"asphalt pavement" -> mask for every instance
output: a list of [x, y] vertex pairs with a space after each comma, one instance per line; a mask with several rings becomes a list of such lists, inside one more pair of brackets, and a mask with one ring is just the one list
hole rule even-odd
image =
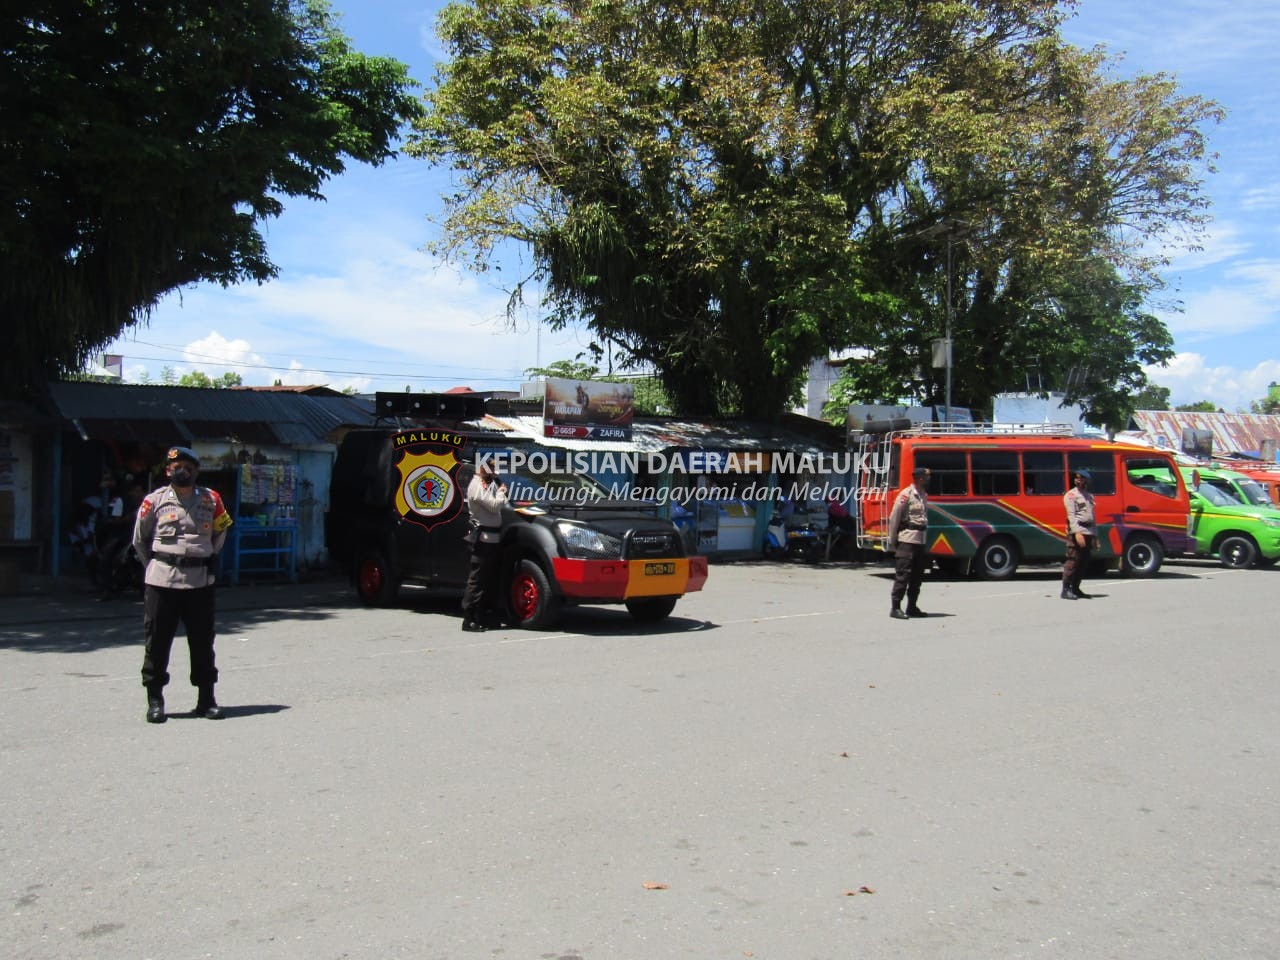
[[394, 609], [361, 609], [341, 580], [220, 590], [218, 653], [225, 721], [194, 719], [183, 642], [175, 643], [168, 724], [144, 723], [139, 604], [49, 590], [0, 600], [0, 852], [7, 906], [0, 918], [0, 956], [13, 960], [96, 958], [428, 958], [528, 960], [1077, 958], [1271, 960], [1280, 941], [1280, 650], [1274, 637], [1277, 570], [1227, 571], [1208, 563], [1168, 564], [1157, 579], [1085, 582], [1096, 600], [1060, 601], [1053, 569], [1001, 581], [927, 580], [922, 621], [888, 619], [889, 571], [880, 565], [715, 564], [704, 592], [684, 598], [666, 623], [638, 627], [618, 608], [569, 610], [557, 630], [461, 633], [458, 601], [409, 592]]

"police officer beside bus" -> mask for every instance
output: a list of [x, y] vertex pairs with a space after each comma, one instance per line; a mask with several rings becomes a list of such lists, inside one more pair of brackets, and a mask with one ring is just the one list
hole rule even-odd
[[[891, 618], [904, 619], [928, 616], [917, 603], [923, 577], [928, 561], [926, 541], [927, 521], [927, 485], [929, 474], [928, 468], [918, 467], [912, 471], [912, 484], [901, 491], [895, 500], [888, 523], [888, 545], [895, 555], [895, 574], [891, 595]], [[900, 607], [905, 596], [907, 607], [905, 613]]]
[[174, 446], [167, 450], [165, 471], [169, 484], [145, 496], [138, 510], [133, 539], [134, 547], [145, 568], [144, 621], [145, 646], [141, 680], [147, 692], [147, 723], [163, 723], [166, 719], [163, 689], [170, 679], [168, 670], [171, 648], [179, 622], [185, 626], [190, 656], [190, 680], [199, 692], [194, 715], [217, 720], [224, 716], [213, 691], [218, 677], [214, 655], [215, 581], [218, 556], [232, 522], [217, 491], [196, 484], [200, 458], [188, 447]]
[[1089, 470], [1081, 469], [1074, 472], [1074, 487], [1065, 494], [1064, 503], [1067, 519], [1066, 557], [1063, 565], [1061, 599], [1092, 599], [1079, 587], [1089, 565], [1096, 540], [1096, 524], [1094, 499], [1089, 490], [1091, 476]]

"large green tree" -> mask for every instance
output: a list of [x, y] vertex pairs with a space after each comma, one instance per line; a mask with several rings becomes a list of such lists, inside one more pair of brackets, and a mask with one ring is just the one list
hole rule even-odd
[[1200, 126], [1216, 114], [1213, 105], [1179, 95], [1163, 77], [1124, 82], [1107, 79], [1104, 59], [1064, 44], [1056, 28], [1072, 4], [1035, 0], [827, 0], [601, 0], [473, 0], [446, 8], [439, 30], [450, 51], [412, 150], [453, 164], [460, 189], [450, 197], [440, 250], [471, 257], [482, 268], [508, 240], [529, 246], [533, 268], [554, 324], [581, 318], [638, 362], [653, 363], [681, 412], [771, 415], [786, 407], [810, 360], [831, 348], [864, 347], [875, 358], [862, 369], [884, 390], [941, 401], [942, 374], [927, 367], [928, 341], [944, 333], [947, 305], [941, 225], [963, 221], [968, 237], [952, 246], [957, 403], [977, 407], [1024, 374], [1032, 346], [1050, 375], [1083, 390], [1100, 416], [1142, 379], [1140, 365], [1167, 355], [1167, 332], [1140, 307], [1158, 284], [1158, 267], [1139, 240], [1177, 228], [1193, 235], [1203, 216], [1197, 172], [1205, 157]]
[[[885, 216], [883, 232], [898, 239], [883, 246], [888, 270], [902, 270], [898, 288], [918, 292], [908, 320], [915, 351], [876, 350], [877, 358], [897, 376], [897, 395], [935, 403], [943, 400], [939, 374], [920, 355], [930, 338], [944, 335], [948, 277], [952, 285], [955, 403], [985, 412], [995, 391], [1027, 387], [1063, 390], [1096, 423], [1123, 427], [1132, 409], [1132, 396], [1147, 384], [1143, 366], [1162, 363], [1172, 356], [1172, 337], [1145, 306], [1164, 289], [1160, 271], [1173, 244], [1193, 245], [1207, 217], [1207, 199], [1199, 193], [1201, 175], [1210, 164], [1202, 129], [1222, 116], [1218, 106], [1201, 98], [1182, 96], [1167, 76], [1112, 80], [1102, 55], [1044, 42], [1027, 50], [1022, 101], [1001, 107], [1000, 93], [973, 76], [963, 87], [964, 98], [977, 101], [969, 125], [932, 145], [907, 177], [906, 202]], [[844, 387], [862, 399], [883, 399], [885, 368], [858, 382], [866, 368], [853, 367]]]
[[0, 384], [11, 390], [25, 390], [52, 376], [78, 369], [88, 355], [146, 316], [164, 293], [198, 281], [266, 281], [276, 273], [259, 227], [283, 211], [282, 197], [320, 197], [322, 184], [351, 160], [376, 164], [393, 155], [399, 129], [422, 111], [403, 63], [354, 51], [322, 0], [17, 0], [0, 17], [0, 314], [10, 332], [0, 364]]

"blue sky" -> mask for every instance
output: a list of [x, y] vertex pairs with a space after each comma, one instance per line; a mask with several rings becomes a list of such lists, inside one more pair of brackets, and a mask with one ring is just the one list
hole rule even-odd
[[[526, 368], [576, 356], [591, 339], [583, 332], [541, 329], [530, 312], [507, 323], [501, 281], [519, 272], [518, 261], [497, 277], [469, 274], [437, 262], [422, 249], [435, 235], [430, 220], [449, 184], [447, 174], [408, 157], [377, 168], [355, 167], [326, 185], [326, 202], [290, 201], [283, 216], [266, 225], [268, 248], [281, 276], [267, 285], [195, 286], [162, 301], [147, 325], [134, 328], [106, 351], [124, 355], [126, 380], [159, 379], [163, 368], [219, 374], [235, 369], [248, 384], [325, 384], [340, 388], [431, 391], [463, 384], [480, 389], [515, 389]], [[1123, 58], [1120, 74], [1164, 71], [1175, 75], [1184, 92], [1204, 95], [1224, 105], [1229, 116], [1210, 132], [1219, 170], [1206, 183], [1215, 216], [1200, 251], [1179, 255], [1165, 275], [1182, 310], [1155, 309], [1174, 335], [1177, 357], [1168, 367], [1148, 371], [1154, 382], [1170, 388], [1175, 404], [1209, 399], [1227, 411], [1244, 410], [1280, 377], [1280, 55], [1280, 1], [1272, 0], [1082, 0], [1065, 34], [1080, 47], [1103, 45]], [[403, 59], [418, 82], [430, 82], [440, 49], [433, 32], [439, 4], [396, 0], [333, 0], [345, 30], [362, 51]]]

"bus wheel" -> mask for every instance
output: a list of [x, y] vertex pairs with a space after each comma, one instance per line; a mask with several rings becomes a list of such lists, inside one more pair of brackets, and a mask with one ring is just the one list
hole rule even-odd
[[1018, 552], [1016, 544], [1010, 537], [994, 536], [985, 541], [979, 549], [975, 557], [975, 564], [981, 578], [989, 580], [1001, 580], [1010, 578], [1015, 572], [1018, 562]]
[[1121, 568], [1125, 576], [1134, 577], [1152, 577], [1159, 569], [1163, 560], [1163, 549], [1158, 540], [1147, 534], [1134, 534], [1125, 545], [1121, 560]]
[[1253, 566], [1257, 558], [1258, 551], [1255, 543], [1249, 536], [1242, 534], [1231, 534], [1222, 540], [1218, 546], [1219, 559], [1222, 566], [1233, 569], [1246, 569]]

